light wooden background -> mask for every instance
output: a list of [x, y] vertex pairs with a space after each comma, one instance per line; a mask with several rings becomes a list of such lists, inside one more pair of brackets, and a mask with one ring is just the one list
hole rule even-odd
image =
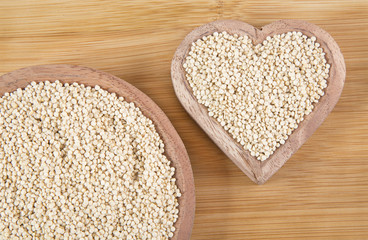
[[[214, 1], [208, 0], [194, 1], [151, 1], [99, 1], [60, 1], [2, 0], [0, 4], [0, 74], [31, 65], [57, 63], [79, 64], [103, 70], [118, 76], [131, 83], [147, 94], [166, 112], [184, 141], [191, 159], [195, 178], [197, 202], [196, 215], [192, 239], [368, 239], [368, 0], [324, 1], [257, 1]], [[186, 113], [175, 96], [170, 79], [170, 63], [175, 50], [186, 34], [199, 25], [215, 20], [229, 18], [242, 20], [259, 27], [276, 20], [290, 18], [307, 20], [320, 26], [329, 32], [339, 44], [345, 57], [347, 68], [346, 84], [341, 99], [332, 113], [325, 122], [310, 139], [269, 182], [261, 186], [253, 184], [209, 139]]]

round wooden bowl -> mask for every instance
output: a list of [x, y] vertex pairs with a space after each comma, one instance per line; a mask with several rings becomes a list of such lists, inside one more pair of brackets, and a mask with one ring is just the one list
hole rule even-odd
[[172, 239], [182, 240], [183, 239], [190, 239], [191, 232], [193, 224], [195, 211], [195, 200], [194, 181], [190, 161], [184, 145], [181, 139], [168, 118], [160, 108], [146, 95], [130, 84], [117, 77], [107, 73], [93, 69], [85, 67], [70, 65], [42, 65], [24, 68], [11, 72], [0, 77], [0, 97], [6, 92], [12, 92], [19, 88], [23, 88], [33, 81], [38, 82], [47, 80], [51, 82], [58, 80], [63, 83], [71, 83], [75, 82], [93, 87], [97, 85], [106, 90], [119, 96], [123, 96], [128, 102], [133, 102], [139, 107], [143, 114], [152, 120], [165, 145], [165, 154], [171, 162], [172, 166], [176, 169], [175, 176], [177, 183], [182, 195], [179, 199], [179, 216], [177, 221], [174, 226], [176, 229]]
[[[287, 160], [298, 150], [322, 123], [335, 106], [341, 94], [345, 80], [346, 70], [343, 56], [337, 44], [334, 40], [327, 32], [315, 25], [301, 20], [283, 20], [277, 21], [258, 29], [244, 22], [233, 20], [220, 20], [203, 25], [197, 28], [188, 34], [179, 46], [172, 60], [171, 73], [173, 85], [177, 96], [184, 108], [225, 154], [253, 181], [258, 184], [263, 184], [278, 170], [282, 167]], [[282, 145], [265, 161], [259, 161], [247, 151], [218, 123], [216, 119], [209, 117], [207, 109], [204, 105], [198, 103], [186, 78], [183, 64], [190, 50], [192, 43], [205, 36], [224, 31], [230, 34], [247, 35], [252, 39], [254, 44], [262, 43], [267, 37], [292, 31], [298, 31], [309, 37], [315, 36], [318, 42], [324, 50], [327, 62], [331, 65], [327, 88], [325, 90], [325, 94], [314, 107], [314, 110], [307, 116], [304, 119], [289, 137], [287, 141]]]

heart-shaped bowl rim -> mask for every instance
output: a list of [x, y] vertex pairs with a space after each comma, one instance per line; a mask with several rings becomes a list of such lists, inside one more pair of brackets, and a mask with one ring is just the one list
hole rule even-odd
[[163, 140], [165, 145], [165, 154], [170, 161], [172, 166], [175, 167], [175, 178], [182, 195], [179, 199], [179, 216], [177, 221], [174, 225], [175, 229], [174, 236], [170, 239], [190, 239], [194, 219], [195, 209], [195, 192], [193, 174], [188, 154], [182, 141], [169, 119], [153, 100], [132, 85], [121, 79], [113, 75], [97, 70], [91, 68], [73, 65], [61, 64], [43, 65], [22, 68], [6, 74], [0, 77], [0, 96], [3, 96], [5, 92], [12, 92], [19, 88], [23, 88], [33, 81], [38, 82], [47, 80], [51, 82], [58, 80], [63, 83], [71, 83], [75, 82], [93, 87], [97, 85], [106, 90], [119, 96], [123, 96], [126, 101], [135, 103], [140, 109], [146, 117], [150, 118], [153, 122], [157, 131]]
[[[346, 70], [343, 56], [337, 44], [331, 36], [325, 31], [316, 25], [300, 20], [281, 20], [277, 21], [258, 29], [244, 22], [236, 20], [219, 20], [201, 26], [195, 29], [186, 36], [177, 49], [172, 60], [171, 71], [172, 80], [176, 95], [183, 106], [191, 116], [215, 143], [251, 180], [258, 184], [263, 184], [277, 171], [281, 168], [284, 164], [306, 141], [322, 123], [337, 103], [342, 91], [345, 80]], [[312, 112], [304, 118], [296, 130], [294, 130], [287, 140], [270, 157], [264, 161], [259, 161], [246, 150], [220, 125], [216, 119], [208, 116], [208, 112], [206, 107], [198, 102], [186, 78], [183, 64], [190, 50], [192, 43], [205, 36], [225, 31], [231, 34], [246, 35], [250, 37], [255, 45], [263, 42], [266, 37], [293, 31], [301, 32], [305, 35], [309, 37], [315, 36], [317, 41], [324, 50], [327, 62], [331, 65], [327, 88], [325, 90], [325, 95], [315, 104]]]

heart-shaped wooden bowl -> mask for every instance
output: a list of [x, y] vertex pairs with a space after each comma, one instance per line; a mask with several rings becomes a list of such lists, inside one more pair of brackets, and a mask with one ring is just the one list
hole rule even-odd
[[[185, 109], [200, 126], [227, 156], [252, 180], [258, 184], [263, 184], [298, 150], [322, 123], [335, 106], [341, 94], [345, 79], [346, 70], [343, 56], [337, 44], [331, 36], [325, 31], [317, 26], [307, 22], [298, 20], [283, 20], [277, 21], [258, 29], [244, 22], [233, 20], [219, 20], [199, 27], [188, 34], [179, 46], [172, 60], [171, 73], [173, 85], [177, 96]], [[315, 36], [318, 42], [324, 50], [327, 62], [331, 65], [327, 88], [325, 90], [325, 94], [315, 106], [314, 110], [301, 122], [296, 130], [291, 134], [286, 142], [282, 145], [266, 160], [261, 162], [254, 157], [237, 142], [232, 137], [215, 119], [209, 116], [206, 107], [198, 103], [186, 78], [183, 64], [190, 49], [192, 43], [205, 36], [224, 31], [230, 34], [247, 35], [253, 40], [255, 45], [264, 41], [266, 37], [293, 31], [299, 31], [310, 37]]]
[[170, 121], [161, 109], [146, 95], [130, 84], [117, 77], [107, 73], [93, 69], [85, 67], [69, 65], [40, 65], [21, 69], [11, 72], [0, 77], [0, 97], [6, 92], [11, 92], [19, 88], [24, 88], [32, 81], [38, 82], [47, 80], [51, 82], [58, 80], [63, 83], [71, 83], [75, 82], [93, 87], [97, 85], [108, 91], [124, 97], [128, 102], [133, 102], [140, 108], [144, 115], [152, 120], [165, 145], [165, 154], [171, 162], [176, 171], [175, 176], [177, 180], [177, 184], [182, 194], [179, 200], [179, 215], [178, 220], [174, 226], [176, 229], [172, 239], [182, 240], [183, 239], [190, 239], [191, 232], [193, 224], [195, 211], [195, 200], [194, 181], [190, 161], [184, 145], [182, 141]]

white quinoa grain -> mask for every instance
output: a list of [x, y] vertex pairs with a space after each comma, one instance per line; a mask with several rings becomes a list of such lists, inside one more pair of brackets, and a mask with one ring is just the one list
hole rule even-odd
[[33, 82], [23, 90], [19, 89], [0, 98], [0, 239], [153, 239], [153, 233], [156, 239], [167, 239], [173, 236], [173, 226], [178, 217], [178, 202], [177, 197], [181, 196], [173, 176], [175, 171], [164, 154], [164, 144], [151, 121], [133, 103], [129, 103], [97, 86], [93, 88], [76, 84], [63, 84], [58, 81], [51, 83], [47, 81], [38, 83]]
[[330, 66], [325, 59], [325, 54], [314, 36], [309, 38], [300, 32], [290, 32], [266, 38], [262, 44], [253, 45], [251, 39], [246, 36], [231, 35], [225, 32], [220, 33], [216, 32], [193, 43], [183, 66], [186, 72], [186, 77], [198, 102], [206, 107], [209, 115], [217, 120], [243, 147], [259, 160], [266, 160], [288, 137], [298, 126], [305, 116], [312, 112], [314, 105], [324, 94], [324, 90], [327, 86]]

